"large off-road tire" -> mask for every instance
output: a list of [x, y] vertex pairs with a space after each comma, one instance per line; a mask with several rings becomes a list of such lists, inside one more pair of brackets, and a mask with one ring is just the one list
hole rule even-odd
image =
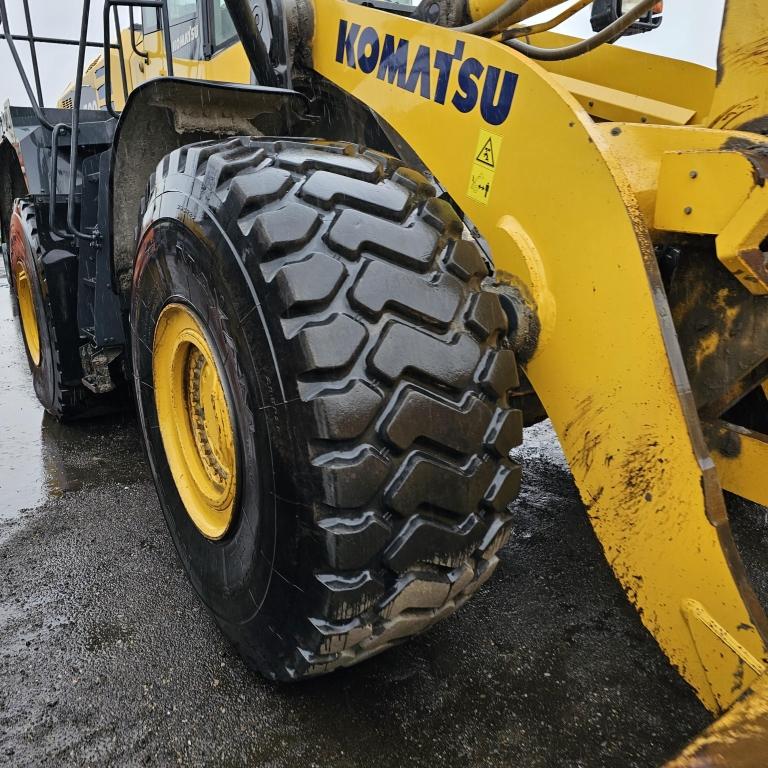
[[[293, 679], [351, 665], [421, 631], [453, 612], [488, 579], [498, 564], [497, 552], [508, 536], [511, 517], [507, 507], [519, 490], [520, 470], [507, 456], [522, 438], [521, 412], [509, 409], [507, 392], [517, 384], [516, 357], [505, 341], [509, 320], [490, 282], [488, 266], [475, 242], [462, 238], [462, 222], [422, 175], [383, 155], [346, 144], [238, 138], [223, 142], [195, 144], [175, 151], [160, 163], [143, 203], [134, 276], [131, 321], [135, 385], [144, 438], [162, 507], [181, 559], [197, 592], [247, 660], [270, 678]], [[178, 468], [181, 460], [193, 475], [203, 465], [202, 486], [221, 483], [221, 506], [199, 513], [200, 492]], [[198, 463], [186, 465], [176, 452], [182, 432], [204, 447]], [[164, 419], [187, 397], [191, 405], [189, 419]], [[177, 321], [187, 340], [172, 339]], [[208, 382], [209, 401], [195, 394]], [[193, 500], [193, 517], [181, 497]]]
[[[19, 200], [15, 203], [11, 218], [8, 249], [10, 270], [13, 278], [12, 289], [18, 304], [25, 348], [36, 394], [44, 409], [61, 421], [82, 416], [88, 408], [89, 399], [84, 387], [74, 380], [65, 376], [62, 356], [66, 353], [58, 336], [50, 298], [41, 263], [43, 251], [38, 234], [34, 205], [31, 201]], [[60, 324], [71, 324], [75, 320], [60, 319]], [[77, 355], [77, 349], [67, 351]]]

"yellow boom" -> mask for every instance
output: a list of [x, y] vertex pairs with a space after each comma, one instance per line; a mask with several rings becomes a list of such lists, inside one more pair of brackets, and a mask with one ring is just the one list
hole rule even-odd
[[[537, 343], [524, 368], [554, 425], [608, 561], [646, 624], [675, 666], [713, 712], [727, 708], [766, 668], [768, 623], [746, 580], [730, 531], [714, 454], [708, 447], [686, 363], [691, 354], [677, 334], [674, 313], [662, 286], [653, 247], [663, 232], [683, 232], [687, 209], [706, 203], [708, 217], [754, 194], [748, 222], [712, 220], [707, 231], [722, 225], [726, 265], [744, 282], [736, 263], [756, 231], [768, 234], [760, 180], [745, 181], [743, 165], [754, 161], [744, 145], [765, 146], [763, 137], [684, 126], [596, 123], [566, 85], [575, 85], [497, 42], [398, 17], [337, 0], [314, 0], [313, 68], [372, 109], [400, 135], [488, 240], [500, 281], [517, 290], [537, 322]], [[743, 52], [757, 42], [755, 29], [768, 29], [768, 12], [753, 3], [731, 3], [723, 35], [720, 60], [751, 61]], [[712, 108], [719, 114], [704, 122], [723, 124], [721, 103], [741, 98], [744, 118], [760, 112], [768, 89], [742, 74], [711, 83]], [[750, 293], [725, 272], [716, 276], [739, 302], [749, 302]], [[626, 105], [628, 92], [614, 82], [604, 87], [604, 104]], [[609, 52], [616, 61], [625, 55], [653, 70], [655, 58], [616, 49]], [[750, 470], [729, 456], [729, 486], [739, 488], [738, 475]], [[689, 65], [680, 65], [680, 90], [699, 72]], [[729, 337], [709, 341], [713, 349], [743, 342]], [[688, 153], [698, 153], [680, 168], [670, 166]], [[691, 95], [682, 93], [681, 105], [664, 103], [683, 112]], [[768, 356], [766, 347], [751, 350], [756, 359]], [[669, 62], [660, 60], [659, 69], [674, 72]]]

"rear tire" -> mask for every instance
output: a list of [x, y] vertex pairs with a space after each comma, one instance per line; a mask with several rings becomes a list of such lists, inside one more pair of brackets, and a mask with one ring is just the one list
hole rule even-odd
[[[475, 243], [462, 238], [462, 222], [424, 177], [390, 157], [350, 145], [240, 138], [183, 147], [162, 160], [143, 203], [131, 311], [133, 368], [142, 431], [163, 511], [180, 557], [197, 592], [248, 661], [270, 678], [294, 679], [353, 664], [422, 631], [454, 611], [490, 577], [498, 563], [497, 552], [509, 536], [509, 505], [519, 490], [520, 468], [507, 457], [523, 436], [521, 413], [509, 408], [508, 391], [518, 384], [515, 357], [506, 340], [508, 320], [490, 282], [488, 267]], [[153, 345], [160, 314], [169, 303], [185, 305], [203, 330], [226, 395], [237, 452], [237, 495], [231, 524], [221, 538], [206, 538], [187, 513], [167, 457], [160, 428], [153, 372]]]
[[11, 218], [8, 251], [12, 291], [18, 303], [25, 348], [36, 395], [46, 411], [61, 421], [82, 416], [88, 406], [88, 396], [83, 386], [65, 379], [62, 371], [61, 352], [57, 340], [51, 307], [41, 263], [43, 252], [38, 235], [34, 205], [30, 201], [18, 200], [15, 204]]

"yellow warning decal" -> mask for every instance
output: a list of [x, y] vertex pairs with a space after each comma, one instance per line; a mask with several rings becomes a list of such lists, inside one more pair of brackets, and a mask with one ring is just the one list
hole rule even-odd
[[470, 181], [467, 193], [469, 197], [483, 204], [487, 203], [492, 189], [494, 173], [488, 168], [484, 167], [477, 163], [473, 163], [470, 175]]
[[495, 172], [499, 161], [502, 141], [502, 136], [480, 129], [472, 165], [467, 193], [469, 197], [483, 204], [487, 204], [491, 194]]

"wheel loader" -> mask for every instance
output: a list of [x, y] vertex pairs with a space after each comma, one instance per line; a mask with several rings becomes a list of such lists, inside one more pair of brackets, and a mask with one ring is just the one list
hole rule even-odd
[[[523, 440], [523, 426], [550, 418], [594, 529], [614, 573], [669, 661], [714, 714], [725, 714], [674, 762], [677, 767], [768, 764], [768, 620], [747, 579], [730, 530], [723, 491], [766, 505], [768, 337], [768, 82], [765, 55], [768, 7], [758, 0], [726, 0], [716, 71], [614, 45], [624, 34], [653, 33], [676, 3], [653, 0], [575, 0], [541, 21], [557, 0], [424, 0], [418, 5], [382, 0], [104, 0], [104, 41], [87, 40], [91, 1], [84, 0], [78, 41], [37, 37], [25, 1], [26, 34], [13, 33], [2, 0], [0, 22], [32, 107], [5, 107], [0, 148], [0, 225], [4, 261], [19, 312], [34, 388], [44, 408], [60, 419], [84, 418], [134, 401], [162, 511], [182, 563], [198, 595], [250, 665], [273, 680], [296, 680], [357, 663], [427, 629], [456, 610], [491, 577], [513, 526], [522, 467], [509, 454]], [[45, 43], [78, 44], [76, 80], [54, 109], [44, 106], [35, 48]], [[589, 5], [594, 35], [582, 40], [559, 33], [558, 25]], [[34, 83], [21, 65], [17, 40], [30, 45]], [[121, 31], [116, 9], [128, 8], [131, 26]], [[87, 49], [101, 53], [86, 69]]]

